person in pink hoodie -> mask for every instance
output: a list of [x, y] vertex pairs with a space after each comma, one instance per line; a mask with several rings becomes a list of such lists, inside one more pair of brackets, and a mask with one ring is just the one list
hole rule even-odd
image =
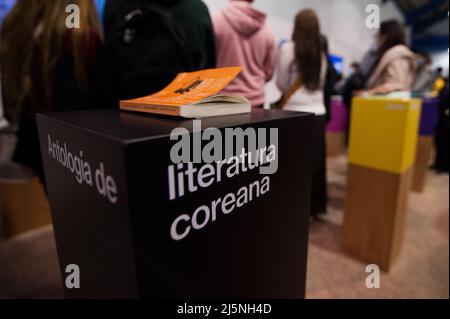
[[223, 92], [229, 94], [235, 94], [244, 96], [250, 101], [253, 107], [263, 107], [265, 100], [264, 84], [272, 79], [275, 64], [276, 54], [276, 46], [274, 37], [266, 22], [266, 15], [250, 6], [253, 0], [231, 0], [228, 6], [213, 17], [213, 22], [216, 38], [217, 67], [239, 66], [243, 69], [238, 76]]

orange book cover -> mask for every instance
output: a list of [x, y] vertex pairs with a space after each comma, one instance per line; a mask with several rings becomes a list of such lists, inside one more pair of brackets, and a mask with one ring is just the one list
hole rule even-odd
[[200, 103], [204, 100], [214, 96], [226, 87], [241, 71], [241, 67], [228, 67], [224, 68], [210, 69], [187, 73], [179, 73], [176, 77], [169, 85], [162, 90], [154, 94], [147, 96], [129, 100], [121, 101], [119, 106], [122, 110], [152, 113], [179, 116], [181, 115], [180, 111], [181, 107], [188, 107]]

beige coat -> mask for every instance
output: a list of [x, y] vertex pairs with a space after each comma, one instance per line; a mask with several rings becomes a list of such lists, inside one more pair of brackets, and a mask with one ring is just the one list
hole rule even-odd
[[397, 45], [387, 51], [383, 56], [369, 80], [368, 83], [368, 89], [378, 88], [379, 93], [390, 93], [396, 91], [410, 91], [414, 78], [416, 65], [415, 60], [416, 60], [415, 55], [409, 48], [403, 45]]

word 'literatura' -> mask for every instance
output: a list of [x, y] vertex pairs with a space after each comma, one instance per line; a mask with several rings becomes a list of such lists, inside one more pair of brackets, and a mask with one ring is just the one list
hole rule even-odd
[[[227, 178], [232, 178], [240, 174], [249, 172], [261, 166], [276, 160], [277, 149], [275, 145], [271, 145], [268, 147], [264, 147], [254, 152], [247, 152], [243, 148], [240, 155], [212, 164], [206, 164], [198, 168], [191, 163], [182, 163], [168, 167], [169, 189], [169, 197], [171, 201], [184, 196], [188, 192], [192, 193], [202, 188], [206, 188]], [[231, 192], [222, 197], [220, 197], [206, 205], [199, 206], [192, 214], [183, 214], [177, 217], [171, 225], [170, 232], [171, 238], [176, 241], [180, 241], [188, 236], [192, 230], [201, 230], [211, 223], [215, 222], [221, 214], [226, 215], [230, 214], [237, 209], [242, 207], [248, 204], [257, 198], [270, 192], [270, 175], [239, 188], [236, 192]]]

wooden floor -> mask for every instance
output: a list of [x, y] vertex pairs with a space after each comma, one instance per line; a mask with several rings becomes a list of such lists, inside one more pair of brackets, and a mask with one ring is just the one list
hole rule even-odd
[[341, 243], [341, 228], [343, 221], [343, 212], [346, 184], [346, 176], [347, 164], [345, 156], [328, 160], [328, 170], [329, 192], [330, 201], [328, 214], [322, 220], [311, 225], [310, 232], [308, 263], [307, 298], [313, 299], [322, 298], [449, 298], [449, 176], [445, 174], [440, 176], [428, 170], [427, 184], [423, 194], [411, 193], [408, 204], [405, 229], [405, 236], [401, 252], [389, 273], [381, 272], [381, 289], [367, 289], [365, 285], [366, 274], [365, 269], [366, 265], [354, 259], [343, 251]]
[[[343, 218], [343, 204], [345, 192], [346, 157], [335, 158], [328, 161], [329, 177], [329, 212], [322, 220], [311, 224], [308, 263], [307, 298], [449, 298], [449, 179], [448, 175], [437, 175], [428, 171], [427, 185], [424, 194], [413, 193], [410, 197], [406, 220], [406, 228], [404, 245], [399, 257], [389, 273], [381, 273], [381, 288], [372, 290], [365, 288], [365, 265], [348, 256], [341, 248], [341, 229]], [[52, 227], [45, 227], [5, 242], [0, 242], [0, 298], [63, 298]]]
[[0, 298], [63, 298], [63, 290], [61, 280], [59, 274], [59, 269], [55, 244], [52, 227], [48, 226], [27, 233], [14, 238], [0, 244]]

